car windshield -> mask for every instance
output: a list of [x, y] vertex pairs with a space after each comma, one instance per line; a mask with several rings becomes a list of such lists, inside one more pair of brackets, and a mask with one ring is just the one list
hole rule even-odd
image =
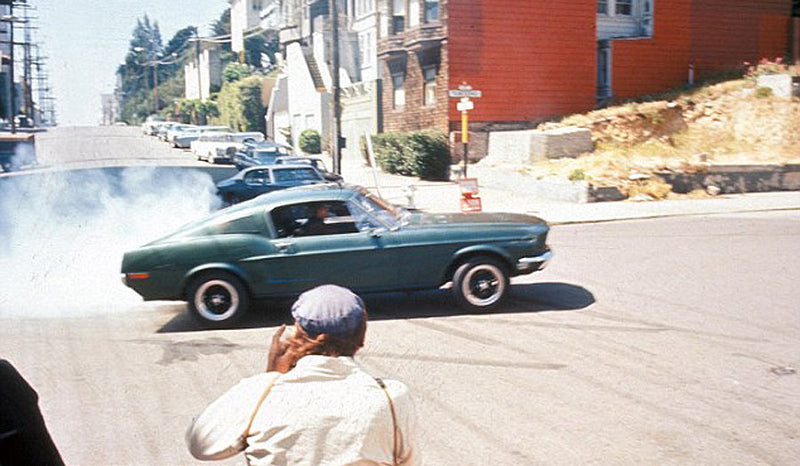
[[276, 182], [281, 182], [299, 180], [308, 180], [315, 181], [321, 179], [318, 173], [312, 168], [305, 168], [300, 167], [296, 168], [277, 169], [272, 173]]
[[353, 202], [386, 225], [390, 229], [395, 229], [407, 223], [410, 213], [404, 209], [385, 200], [361, 187], [353, 198]]
[[255, 151], [254, 154], [256, 157], [264, 159], [269, 158], [275, 158], [281, 155], [277, 148], [272, 149], [264, 149]]

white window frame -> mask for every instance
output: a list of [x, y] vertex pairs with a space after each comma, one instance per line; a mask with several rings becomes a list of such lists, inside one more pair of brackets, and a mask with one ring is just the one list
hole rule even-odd
[[[422, 4], [423, 10], [423, 18], [426, 23], [433, 22], [437, 22], [441, 20], [441, 0], [422, 0], [423, 6]], [[433, 4], [437, 4], [436, 12], [436, 17], [428, 17], [428, 8], [429, 4]]]
[[[391, 75], [393, 91], [393, 109], [400, 109], [405, 107], [405, 73], [396, 73]], [[400, 84], [398, 87], [398, 78], [400, 80]]]
[[[597, 21], [598, 39], [633, 38], [649, 38], [653, 36], [653, 31], [655, 0], [624, 0], [630, 1], [631, 9], [631, 14], [618, 14], [618, 4], [621, 0], [598, 0], [597, 5]], [[618, 30], [625, 30], [626, 32], [620, 35], [606, 33], [603, 31], [615, 31]], [[599, 12], [600, 6], [606, 4], [606, 13]]]
[[[423, 106], [434, 106], [436, 102], [437, 66], [430, 66], [422, 69], [423, 79]], [[429, 75], [432, 71], [432, 79], [429, 79]]]

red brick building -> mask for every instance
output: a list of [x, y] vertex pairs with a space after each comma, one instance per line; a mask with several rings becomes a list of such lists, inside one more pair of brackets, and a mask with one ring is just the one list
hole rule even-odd
[[379, 9], [386, 19], [382, 24], [378, 53], [383, 69], [383, 122], [385, 131], [408, 130], [435, 127], [457, 131], [461, 123], [454, 99], [448, 99], [447, 91], [465, 82], [484, 93], [470, 113], [472, 131], [525, 127], [553, 116], [590, 110], [599, 103], [664, 91], [726, 70], [741, 69], [743, 62], [785, 56], [789, 49], [792, 0], [563, 0], [556, 2], [541, 0], [379, 0]]

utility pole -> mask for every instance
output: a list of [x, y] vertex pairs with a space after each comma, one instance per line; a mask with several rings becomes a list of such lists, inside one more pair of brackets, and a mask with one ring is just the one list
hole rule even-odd
[[25, 8], [23, 19], [24, 38], [23, 49], [23, 66], [24, 114], [26, 118], [26, 126], [32, 123], [33, 117], [32, 75], [31, 64], [31, 55], [30, 51], [31, 41], [29, 21], [28, 8]]
[[199, 33], [196, 29], [195, 33], [196, 39], [195, 44], [196, 60], [197, 78], [198, 100], [202, 101], [202, 75], [200, 66], [201, 60], [201, 47]]
[[158, 67], [159, 63], [157, 58], [152, 64], [153, 68], [154, 82], [154, 100], [155, 114], [158, 114], [159, 108], [158, 72]]
[[332, 100], [332, 113], [333, 121], [331, 135], [331, 145], [333, 153], [333, 169], [335, 173], [341, 174], [341, 95], [339, 69], [340, 65], [339, 48], [339, 33], [338, 0], [328, 0], [329, 6], [329, 13], [331, 21], [331, 36], [332, 88], [333, 99]]
[[13, 6], [13, 2], [9, 2], [10, 32], [10, 60], [9, 64], [10, 96], [10, 112], [11, 134], [16, 133], [16, 111], [15, 107], [16, 95], [14, 79], [15, 72], [15, 68], [14, 64], [15, 60], [14, 51], [15, 47], [14, 42], [14, 25]]

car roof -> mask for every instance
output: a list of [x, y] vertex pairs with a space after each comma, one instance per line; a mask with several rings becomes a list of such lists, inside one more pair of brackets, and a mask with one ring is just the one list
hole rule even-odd
[[219, 211], [228, 213], [249, 210], [255, 210], [259, 211], [270, 210], [283, 205], [310, 202], [332, 200], [348, 200], [362, 189], [361, 186], [330, 182], [294, 187], [271, 192], [260, 195], [248, 201], [243, 202]]
[[291, 149], [291, 147], [276, 142], [270, 141], [263, 141], [259, 142], [250, 142], [245, 145], [249, 148], [270, 148], [275, 147]]

